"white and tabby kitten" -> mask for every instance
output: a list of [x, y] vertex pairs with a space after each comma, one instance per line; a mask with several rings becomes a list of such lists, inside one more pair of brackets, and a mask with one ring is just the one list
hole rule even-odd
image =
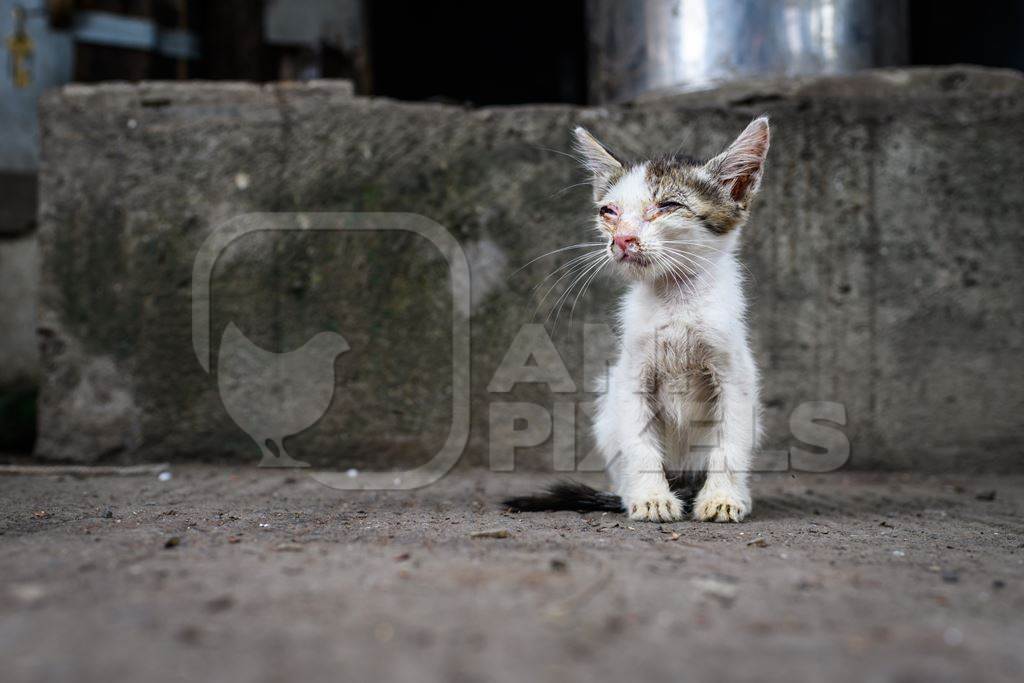
[[616, 494], [603, 493], [573, 482], [558, 483], [543, 494], [506, 500], [513, 510], [622, 510], [635, 520], [674, 521], [689, 513], [700, 521], [739, 522], [753, 509], [747, 474], [758, 439], [759, 393], [758, 372], [748, 343], [740, 267], [736, 253], [742, 228], [761, 182], [770, 141], [768, 120], [764, 116], [753, 120], [723, 153], [704, 163], [676, 156], [629, 164], [620, 161], [582, 127], [575, 130], [576, 146], [593, 178], [597, 228], [607, 241], [606, 257], [630, 285], [620, 304], [621, 346], [593, 427]]

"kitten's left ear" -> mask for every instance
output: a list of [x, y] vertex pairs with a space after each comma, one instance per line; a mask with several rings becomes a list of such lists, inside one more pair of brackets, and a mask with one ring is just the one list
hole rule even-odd
[[770, 141], [768, 116], [762, 116], [753, 120], [728, 148], [726, 151], [709, 161], [705, 167], [716, 180], [723, 185], [733, 199], [742, 204], [749, 200], [759, 189]]
[[599, 199], [609, 188], [614, 178], [623, 172], [623, 166], [591, 133], [581, 126], [577, 126], [573, 131], [575, 139], [575, 151], [580, 155], [580, 159], [584, 166], [591, 173], [595, 200]]

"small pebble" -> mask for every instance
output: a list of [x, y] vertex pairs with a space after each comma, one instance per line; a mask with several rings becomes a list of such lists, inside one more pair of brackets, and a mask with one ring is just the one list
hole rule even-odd
[[158, 476], [158, 481], [165, 482], [169, 481], [174, 477], [170, 471], [163, 471]]
[[10, 587], [10, 591], [17, 600], [26, 603], [36, 603], [46, 596], [47, 592], [43, 585], [37, 584], [26, 583], [24, 584], [14, 584]]
[[225, 611], [234, 606], [235, 602], [233, 597], [229, 595], [225, 595], [220, 597], [209, 600], [206, 604], [206, 608], [209, 612], [216, 613]]
[[974, 497], [978, 500], [983, 501], [994, 501], [997, 494], [996, 490], [990, 490], [986, 491], [980, 492]]
[[202, 638], [202, 632], [200, 628], [194, 625], [190, 625], [182, 628], [178, 633], [178, 638], [184, 643], [191, 645], [198, 644]]
[[394, 636], [395, 632], [393, 625], [388, 622], [384, 622], [377, 625], [373, 630], [374, 637], [378, 642], [385, 643], [390, 642]]
[[961, 631], [954, 627], [950, 627], [945, 630], [943, 637], [944, 641], [947, 645], [952, 647], [959, 646], [963, 641], [963, 635]]
[[177, 536], [172, 536], [166, 540], [164, 544], [164, 548], [173, 548], [179, 546], [181, 542], [181, 538]]

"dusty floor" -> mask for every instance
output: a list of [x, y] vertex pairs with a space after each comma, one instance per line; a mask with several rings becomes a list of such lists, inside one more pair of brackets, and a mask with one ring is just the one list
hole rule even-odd
[[[173, 478], [0, 477], [0, 653], [5, 681], [367, 681], [702, 680], [1018, 680], [1024, 665], [1024, 477], [782, 476], [760, 479], [755, 516], [742, 525], [631, 524], [617, 515], [507, 514], [494, 505], [499, 496], [532, 488], [546, 476], [461, 474], [413, 494], [346, 494], [323, 487], [301, 473], [196, 466], [175, 468]], [[506, 528], [506, 538], [473, 538], [473, 531]]]

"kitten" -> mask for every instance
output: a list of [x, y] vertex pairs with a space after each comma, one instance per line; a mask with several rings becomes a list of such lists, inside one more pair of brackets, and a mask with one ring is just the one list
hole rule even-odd
[[[622, 163], [582, 127], [575, 129], [576, 147], [592, 177], [598, 229], [607, 241], [607, 257], [630, 284], [618, 312], [622, 331], [620, 354], [608, 378], [608, 391], [601, 397], [594, 427], [597, 444], [604, 457], [615, 494], [603, 493], [572, 481], [554, 485], [544, 494], [506, 500], [512, 510], [595, 510], [624, 511], [634, 520], [667, 522], [681, 519], [687, 512], [700, 521], [739, 522], [753, 509], [747, 474], [758, 439], [759, 395], [758, 372], [748, 343], [740, 267], [736, 254], [741, 230], [761, 183], [769, 142], [769, 123], [765, 116], [754, 119], [723, 153], [704, 163], [672, 156], [634, 164]], [[669, 472], [686, 472], [689, 476], [669, 476]]]

